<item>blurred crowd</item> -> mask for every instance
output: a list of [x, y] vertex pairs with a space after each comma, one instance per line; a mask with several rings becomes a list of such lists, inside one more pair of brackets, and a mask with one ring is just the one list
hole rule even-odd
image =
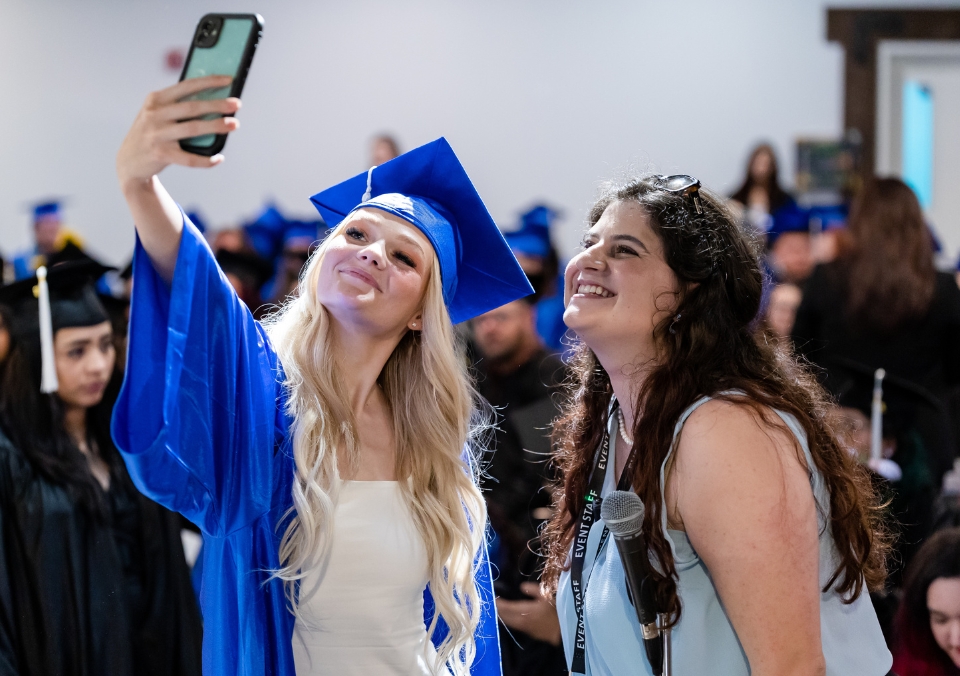
[[[812, 203], [783, 189], [773, 148], [763, 143], [750, 153], [742, 185], [729, 197], [729, 206], [754, 235], [768, 272], [765, 298], [755, 336], [813, 364], [836, 404], [834, 425], [852, 454], [868, 466], [887, 497], [887, 523], [898, 537], [888, 588], [873, 597], [900, 675], [960, 674], [960, 265], [945, 267], [933, 226], [927, 223], [913, 190], [896, 178], [867, 179], [856, 193], [830, 203]], [[46, 673], [40, 648], [22, 645], [29, 630], [12, 618], [31, 604], [98, 603], [115, 582], [75, 579], [93, 566], [136, 588], [137, 604], [124, 608], [135, 648], [118, 652], [117, 660], [143, 660], [142, 673], [198, 673], [199, 636], [166, 637], [175, 614], [184, 635], [200, 625], [188, 572], [192, 568], [194, 589], [203, 568], [196, 528], [137, 495], [104, 426], [124, 368], [129, 299], [135, 271], [103, 267], [84, 250], [82, 237], [65, 226], [63, 203], [47, 200], [33, 208], [34, 245], [26, 252], [5, 252], [0, 304], [0, 448], [0, 525], [0, 674], [10, 653], [36, 663], [34, 673]], [[485, 480], [500, 614], [504, 674], [566, 674], [557, 618], [540, 602], [538, 531], [551, 512], [551, 428], [566, 377], [564, 354], [574, 339], [563, 326], [563, 259], [554, 243], [562, 212], [548, 204], [531, 204], [514, 223], [503, 223], [504, 234], [536, 293], [485, 314], [463, 326], [479, 392], [498, 414]], [[269, 203], [245, 224], [209, 229], [199, 209], [187, 215], [205, 234], [224, 274], [257, 319], [296, 295], [300, 272], [329, 224], [292, 218]], [[54, 351], [60, 384], [59, 411], [41, 411], [40, 319], [35, 314], [38, 267], [49, 270], [51, 303], [93, 314], [94, 325], [54, 320]], [[71, 524], [66, 540], [96, 531], [95, 546], [65, 542], [44, 552], [28, 539], [37, 528], [37, 508], [55, 504]], [[400, 153], [395, 139], [378, 135], [371, 144], [371, 164], [380, 165]], [[38, 616], [31, 619], [46, 632], [70, 632], [70, 624]], [[157, 655], [149, 648], [172, 639], [176, 654]], [[85, 613], [47, 608], [54, 617], [83, 617]], [[156, 662], [179, 663], [173, 670], [157, 671]], [[34, 449], [14, 459], [14, 447]], [[100, 325], [101, 334], [78, 334]]]

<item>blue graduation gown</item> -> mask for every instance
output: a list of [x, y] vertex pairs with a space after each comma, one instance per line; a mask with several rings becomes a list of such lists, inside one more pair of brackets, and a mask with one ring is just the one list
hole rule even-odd
[[[265, 331], [237, 297], [196, 228], [186, 218], [173, 283], [169, 287], [156, 272], [138, 240], [134, 257], [134, 282], [126, 376], [114, 413], [112, 433], [137, 487], [147, 496], [194, 521], [204, 532], [204, 573], [200, 597], [204, 621], [203, 674], [209, 675], [294, 676], [292, 646], [294, 623], [281, 581], [270, 578], [270, 572], [279, 568], [278, 549], [292, 502], [291, 488], [295, 469], [292, 454], [291, 420], [285, 413], [281, 365]], [[501, 667], [490, 569], [485, 549], [478, 554], [477, 581], [482, 601], [482, 615], [476, 638], [478, 652], [471, 674], [500, 676]], [[433, 601], [425, 589], [425, 622], [433, 612]]]

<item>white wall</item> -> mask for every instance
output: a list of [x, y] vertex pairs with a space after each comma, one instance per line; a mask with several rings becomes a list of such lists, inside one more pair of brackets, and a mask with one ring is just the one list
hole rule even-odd
[[842, 49], [825, 40], [826, 4], [820, 0], [686, 0], [682, 2], [545, 0], [465, 2], [446, 0], [358, 0], [353, 2], [304, 0], [136, 2], [132, 0], [0, 0], [0, 250], [9, 253], [31, 241], [26, 202], [53, 194], [69, 197], [68, 222], [86, 235], [89, 247], [116, 264], [128, 258], [133, 232], [113, 175], [115, 151], [147, 92], [173, 83], [177, 77], [164, 69], [162, 56], [170, 47], [187, 46], [198, 17], [206, 11], [259, 11], [265, 18], [265, 32], [244, 95], [241, 130], [228, 142], [225, 165], [209, 172], [171, 168], [162, 178], [179, 202], [199, 206], [217, 226], [251, 215], [271, 195], [289, 212], [310, 213], [309, 195], [366, 168], [368, 138], [377, 131], [390, 130], [409, 148], [444, 134], [452, 142], [496, 219], [510, 229], [518, 210], [542, 198], [567, 210], [559, 241], [568, 253], [578, 241], [581, 222], [599, 181], [635, 166], [695, 174], [708, 186], [727, 192], [740, 178], [747, 149], [758, 139], [771, 139], [779, 150], [788, 180], [793, 176], [792, 141], [797, 136], [838, 135], [842, 130]]

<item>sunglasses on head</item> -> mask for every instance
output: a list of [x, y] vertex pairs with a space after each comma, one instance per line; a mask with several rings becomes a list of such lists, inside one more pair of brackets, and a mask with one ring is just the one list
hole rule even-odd
[[699, 195], [699, 191], [701, 184], [699, 180], [694, 177], [687, 175], [671, 175], [669, 176], [657, 175], [650, 182], [653, 187], [670, 193], [692, 198], [698, 215], [703, 213]]

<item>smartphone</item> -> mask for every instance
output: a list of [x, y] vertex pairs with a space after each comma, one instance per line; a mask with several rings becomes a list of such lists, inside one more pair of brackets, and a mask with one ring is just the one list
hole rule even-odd
[[[183, 100], [207, 100], [231, 97], [240, 97], [263, 27], [263, 18], [258, 14], [211, 14], [202, 17], [197, 26], [180, 80], [213, 75], [229, 75], [233, 77], [232, 83], [226, 87], [204, 90]], [[210, 156], [220, 153], [226, 144], [227, 134], [209, 134], [180, 140], [182, 150], [201, 155]], [[211, 114], [202, 119], [214, 119], [223, 115]]]

